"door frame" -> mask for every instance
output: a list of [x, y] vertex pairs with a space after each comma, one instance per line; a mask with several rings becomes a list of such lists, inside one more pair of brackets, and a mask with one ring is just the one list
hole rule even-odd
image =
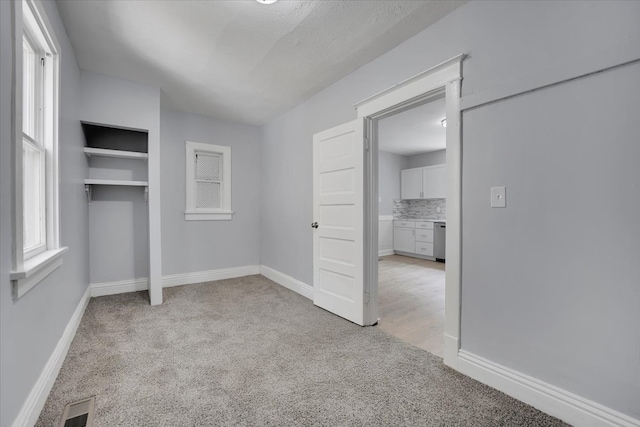
[[445, 96], [446, 112], [446, 149], [447, 228], [446, 243], [444, 360], [444, 364], [458, 370], [458, 352], [460, 348], [461, 280], [461, 256], [462, 242], [461, 238], [462, 154], [461, 112], [460, 107], [462, 72], [462, 62], [466, 55], [461, 54], [453, 58], [355, 104], [357, 116], [365, 119], [369, 137], [364, 162], [364, 250], [365, 324], [375, 324], [378, 319], [378, 155], [377, 125], [378, 120], [411, 108], [417, 105]]

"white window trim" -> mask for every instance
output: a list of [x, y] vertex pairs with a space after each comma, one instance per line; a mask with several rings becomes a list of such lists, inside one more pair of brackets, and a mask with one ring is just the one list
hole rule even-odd
[[[189, 221], [196, 220], [232, 220], [234, 212], [231, 209], [231, 147], [190, 141], [185, 141], [186, 153], [186, 201], [185, 220]], [[222, 209], [199, 209], [195, 207], [195, 164], [193, 160], [197, 153], [217, 154], [222, 156], [223, 166]]]
[[[12, 79], [12, 136], [14, 147], [12, 201], [13, 205], [12, 218], [13, 242], [12, 251], [12, 270], [10, 276], [12, 282], [13, 298], [18, 299], [40, 282], [62, 264], [62, 254], [66, 252], [67, 247], [60, 247], [59, 223], [58, 125], [60, 76], [59, 69], [61, 49], [41, 3], [36, 0], [12, 1], [13, 37], [13, 61], [14, 65]], [[22, 63], [23, 23], [26, 18], [40, 29], [44, 37], [40, 42], [47, 46], [49, 53], [45, 61], [50, 61], [45, 68], [45, 77], [51, 84], [51, 90], [45, 94], [44, 108], [50, 110], [51, 114], [46, 114], [44, 126], [48, 129], [48, 141], [46, 153], [46, 223], [46, 250], [26, 259], [23, 247], [23, 171], [22, 146], [23, 142], [22, 117]], [[23, 15], [23, 7], [28, 8], [30, 15]]]

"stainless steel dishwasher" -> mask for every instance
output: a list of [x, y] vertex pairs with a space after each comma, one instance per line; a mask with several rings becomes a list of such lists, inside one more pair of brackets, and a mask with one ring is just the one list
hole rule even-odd
[[436, 261], [445, 262], [446, 252], [446, 222], [439, 222], [435, 221], [434, 224], [434, 256], [436, 259]]

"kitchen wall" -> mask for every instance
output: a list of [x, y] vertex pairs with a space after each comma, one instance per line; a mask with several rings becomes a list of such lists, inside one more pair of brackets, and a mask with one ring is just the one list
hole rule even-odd
[[[167, 275], [260, 264], [260, 129], [255, 126], [246, 125], [163, 109], [161, 115], [162, 224], [163, 274]], [[185, 140], [230, 146], [232, 150], [232, 209], [235, 213], [232, 221], [184, 221], [186, 176]]]
[[0, 122], [0, 220], [0, 361], [0, 426], [11, 426], [55, 348], [89, 284], [89, 216], [83, 181], [87, 173], [87, 162], [83, 151], [84, 137], [78, 120], [80, 107], [80, 74], [75, 57], [54, 2], [41, 2], [61, 48], [60, 57], [61, 83], [60, 87], [59, 160], [60, 244], [69, 248], [63, 256], [63, 265], [18, 300], [13, 302], [10, 282], [12, 233], [11, 218], [14, 207], [11, 202], [12, 181], [12, 160], [11, 112], [12, 72], [14, 65], [12, 59], [11, 2], [0, 0]]
[[392, 153], [379, 151], [378, 181], [379, 185], [379, 215], [393, 215], [393, 205], [395, 200], [400, 199], [400, 190], [401, 186], [400, 175], [401, 170], [408, 168], [408, 157]]
[[415, 155], [407, 156], [408, 161], [407, 162], [408, 165], [407, 168], [413, 168], [429, 166], [437, 165], [446, 163], [446, 149], [442, 149], [444, 150], [439, 150]]
[[[636, 418], [640, 418], [640, 336], [636, 333], [640, 318], [638, 258], [640, 254], [640, 232], [636, 218], [640, 216], [640, 206], [630, 183], [639, 182], [637, 169], [628, 169], [628, 159], [637, 159], [637, 125], [627, 118], [640, 116], [636, 103], [639, 72], [628, 67], [518, 96], [510, 100], [483, 105], [463, 114], [463, 200], [462, 349]], [[596, 58], [604, 68], [614, 56], [636, 51], [640, 41], [640, 2], [525, 2], [482, 1], [468, 3], [420, 33], [267, 124], [264, 129], [262, 168], [262, 263], [312, 286], [312, 138], [313, 134], [356, 118], [353, 104], [463, 52], [470, 55], [464, 62], [463, 99], [475, 93], [496, 94], [506, 81], [514, 88], [540, 77], [562, 79], [568, 71], [578, 75], [586, 60]], [[489, 187], [507, 185], [507, 209], [489, 209]], [[592, 110], [593, 99], [612, 93], [620, 95], [620, 102]], [[594, 209], [584, 201], [599, 195], [608, 199], [607, 209]], [[616, 155], [596, 151], [602, 160], [587, 152], [598, 134], [601, 145]], [[587, 232], [596, 225], [604, 223], [614, 231]], [[597, 178], [610, 186], [590, 186]], [[579, 237], [572, 219], [584, 227]], [[582, 89], [583, 96], [578, 96], [571, 84]], [[567, 233], [558, 228], [565, 223], [570, 227]], [[561, 148], [562, 156], [548, 155]]]

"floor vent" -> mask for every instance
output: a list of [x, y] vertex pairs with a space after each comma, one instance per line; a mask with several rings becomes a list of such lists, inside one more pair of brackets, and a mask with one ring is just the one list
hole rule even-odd
[[93, 423], [95, 402], [95, 396], [87, 399], [72, 403], [66, 405], [64, 411], [60, 427], [92, 427]]

